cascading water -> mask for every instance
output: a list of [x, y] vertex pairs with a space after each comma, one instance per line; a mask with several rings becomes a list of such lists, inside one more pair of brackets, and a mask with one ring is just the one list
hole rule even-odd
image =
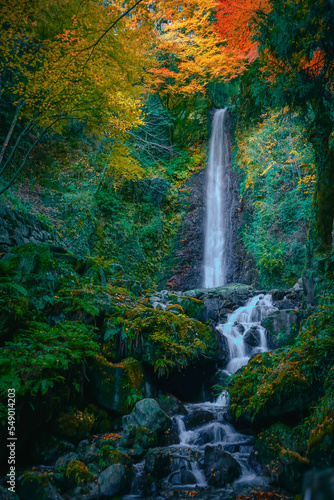
[[205, 235], [204, 262], [204, 287], [209, 288], [219, 286], [226, 283], [228, 270], [231, 268], [232, 256], [232, 222], [233, 200], [231, 185], [231, 180], [228, 168], [230, 159], [229, 143], [227, 132], [227, 107], [216, 111], [213, 118], [212, 127], [212, 131], [209, 148], [209, 157], [207, 173], [206, 212]]
[[[249, 461], [254, 442], [254, 437], [245, 435], [236, 431], [229, 421], [229, 396], [227, 391], [223, 391], [214, 402], [205, 402], [185, 405], [188, 414], [177, 415], [173, 417], [175, 428], [179, 437], [179, 444], [174, 444], [163, 449], [171, 458], [172, 470], [163, 480], [163, 496], [157, 496], [159, 500], [175, 491], [175, 495], [184, 498], [180, 491], [196, 490], [196, 498], [203, 500], [225, 500], [241, 494], [249, 494], [255, 488], [265, 491], [268, 486], [269, 479], [257, 474], [251, 466]], [[268, 350], [267, 344], [266, 331], [260, 324], [261, 320], [276, 309], [272, 303], [272, 296], [261, 294], [249, 299], [244, 307], [240, 307], [227, 317], [227, 322], [217, 327], [221, 334], [226, 338], [230, 352], [230, 359], [225, 371], [230, 374], [236, 372], [241, 366], [245, 365], [253, 354]], [[223, 450], [239, 464], [241, 473], [239, 478], [222, 487], [211, 488], [212, 483], [205, 474], [205, 457], [208, 452], [208, 448], [212, 450]], [[138, 471], [134, 493], [140, 494], [140, 477], [145, 476], [144, 463], [140, 463], [138, 467]], [[133, 499], [134, 495], [129, 495], [125, 500]]]
[[226, 367], [226, 371], [232, 374], [236, 372], [238, 369], [247, 364], [251, 356], [259, 352], [268, 351], [266, 331], [261, 325], [262, 319], [272, 312], [276, 310], [272, 303], [272, 296], [261, 294], [250, 299], [245, 306], [239, 308], [227, 317], [227, 322], [216, 327], [226, 340], [229, 348], [230, 361]]
[[[158, 499], [173, 496], [179, 496], [183, 489], [188, 496], [190, 490], [195, 490], [197, 498], [201, 500], [225, 500], [243, 493], [249, 494], [256, 487], [264, 490], [269, 480], [255, 473], [249, 462], [250, 455], [253, 448], [254, 438], [237, 432], [231, 424], [229, 416], [229, 396], [227, 391], [223, 391], [215, 402], [208, 402], [185, 405], [187, 415], [177, 415], [173, 416], [174, 426], [180, 442], [166, 447], [159, 453], [165, 453], [168, 471], [160, 483], [161, 493]], [[211, 288], [225, 284], [232, 261], [232, 217], [233, 205], [230, 186], [230, 175], [227, 168], [229, 159], [228, 141], [225, 126], [227, 108], [216, 111], [213, 121], [209, 155], [207, 194], [207, 219], [205, 241], [204, 274], [204, 287]], [[252, 355], [268, 350], [266, 332], [261, 325], [261, 320], [276, 309], [272, 303], [272, 296], [262, 294], [254, 297], [227, 317], [227, 323], [218, 325], [217, 329], [226, 340], [229, 350], [229, 361], [224, 373], [232, 374], [248, 362]], [[234, 464], [238, 470], [239, 477], [234, 475], [218, 484], [211, 467], [206, 464], [211, 453]], [[142, 462], [137, 466], [132, 495], [126, 496], [127, 500], [143, 493], [146, 475], [150, 469]], [[217, 466], [217, 474], [221, 474], [222, 465], [212, 464]], [[151, 489], [152, 495], [157, 494], [156, 489]]]

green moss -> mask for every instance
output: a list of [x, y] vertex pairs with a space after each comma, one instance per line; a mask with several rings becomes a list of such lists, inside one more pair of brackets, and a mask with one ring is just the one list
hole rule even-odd
[[[155, 310], [141, 305], [134, 308], [118, 308], [116, 313], [109, 318], [109, 327], [105, 335], [105, 339], [112, 344], [117, 356], [124, 357], [124, 352], [137, 359], [141, 359], [156, 368], [158, 360], [165, 360], [165, 366], [169, 365], [170, 370], [179, 370], [200, 358], [204, 354], [209, 357], [215, 357], [217, 350], [216, 337], [213, 332], [200, 322], [183, 316], [173, 314], [168, 311]], [[164, 374], [168, 374], [168, 370], [161, 369]]]
[[143, 427], [137, 427], [136, 432], [135, 438], [135, 442], [140, 446], [145, 449], [148, 449], [158, 445], [158, 439], [157, 432], [151, 430], [146, 427], [141, 426]]
[[18, 493], [21, 500], [30, 500], [34, 497], [34, 500], [46, 500], [49, 496], [53, 481], [53, 476], [47, 473], [36, 470], [26, 470], [22, 475], [18, 489]]
[[93, 413], [83, 412], [75, 408], [70, 412], [61, 414], [55, 421], [55, 431], [59, 436], [68, 440], [72, 442], [78, 442], [87, 437], [91, 431], [93, 427], [95, 420]]
[[141, 366], [139, 362], [133, 358], [126, 358], [122, 363], [126, 373], [129, 380], [128, 388], [134, 390], [138, 390], [142, 388], [143, 382], [143, 375]]
[[129, 400], [129, 395], [135, 395], [137, 400], [142, 392], [144, 383], [142, 368], [140, 362], [132, 358], [127, 358], [119, 363], [112, 363], [99, 354], [91, 364], [91, 373], [90, 377], [94, 388], [95, 395], [99, 404], [106, 408], [125, 414], [132, 409], [132, 401]]
[[275, 418], [279, 415], [293, 411], [298, 412], [310, 406], [319, 396], [319, 392], [325, 393], [325, 381], [328, 370], [332, 367], [334, 360], [334, 310], [332, 306], [333, 297], [329, 297], [321, 304], [315, 314], [309, 318], [292, 346], [279, 349], [275, 352], [260, 354], [252, 359], [240, 374], [235, 375], [229, 387], [231, 398], [231, 409], [237, 419], [262, 423], [261, 419]]
[[94, 480], [93, 474], [89, 471], [87, 467], [83, 462], [76, 460], [69, 462], [69, 463], [65, 472], [65, 476], [73, 487], [77, 486], [81, 486], [91, 482]]

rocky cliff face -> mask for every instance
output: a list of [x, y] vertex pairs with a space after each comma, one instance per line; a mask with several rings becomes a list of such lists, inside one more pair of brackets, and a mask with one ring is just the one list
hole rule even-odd
[[[185, 186], [189, 191], [189, 195], [186, 200], [186, 214], [181, 225], [177, 238], [173, 260], [173, 274], [168, 281], [170, 287], [174, 290], [188, 290], [201, 287], [203, 283], [203, 265], [205, 230], [206, 216], [206, 168], [200, 172], [192, 175]], [[239, 199], [239, 192], [238, 181], [232, 170], [232, 157], [230, 153], [228, 169], [231, 182], [230, 186], [232, 203], [234, 208], [232, 218], [232, 240], [234, 257], [232, 265], [227, 276], [228, 282], [252, 284], [256, 282], [257, 275], [254, 268], [254, 263], [250, 256], [246, 254], [245, 250], [241, 242], [237, 240], [238, 229], [242, 221], [243, 211]], [[232, 147], [232, 118], [228, 114], [228, 119], [230, 151]]]
[[191, 176], [186, 186], [190, 193], [185, 202], [187, 211], [180, 228], [175, 246], [175, 250], [173, 270], [174, 274], [169, 281], [171, 288], [175, 290], [186, 290], [200, 287], [203, 279], [203, 268], [202, 264], [204, 248], [204, 213], [205, 191], [205, 170]]

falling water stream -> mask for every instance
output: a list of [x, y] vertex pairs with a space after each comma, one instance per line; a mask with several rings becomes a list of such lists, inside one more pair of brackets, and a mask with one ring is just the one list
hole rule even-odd
[[[255, 488], [264, 489], [269, 480], [258, 475], [249, 464], [249, 459], [253, 446], [254, 438], [237, 432], [230, 422], [229, 411], [229, 395], [224, 390], [214, 402], [205, 402], [184, 405], [188, 415], [177, 415], [173, 417], [174, 427], [179, 437], [179, 443], [163, 448], [164, 452], [171, 456], [172, 469], [162, 481], [162, 496], [156, 498], [165, 498], [178, 489], [177, 497], [182, 491], [195, 490], [197, 494], [196, 498], [203, 500], [223, 500], [241, 494], [248, 494]], [[207, 194], [207, 211], [204, 265], [204, 287], [209, 288], [225, 284], [231, 260], [231, 222], [230, 177], [226, 167], [229, 153], [225, 127], [227, 108], [216, 111], [213, 121], [209, 155]], [[223, 372], [228, 375], [236, 373], [238, 369], [245, 365], [253, 355], [268, 350], [266, 330], [261, 326], [261, 320], [276, 309], [272, 303], [272, 296], [261, 294], [252, 298], [243, 306], [228, 315], [226, 323], [218, 325], [217, 329], [224, 338], [229, 350], [229, 361]], [[241, 474], [237, 480], [232, 480], [222, 488], [212, 487], [208, 483], [203, 464], [207, 446], [229, 453], [240, 465]], [[136, 465], [136, 478], [133, 484], [132, 494], [126, 498], [142, 496], [141, 480], [147, 473], [144, 462]], [[152, 495], [158, 493], [152, 490]]]
[[[229, 499], [231, 495], [248, 494], [255, 488], [265, 489], [269, 479], [258, 475], [249, 464], [249, 458], [253, 447], [254, 437], [238, 433], [230, 422], [229, 413], [229, 397], [227, 391], [223, 391], [214, 402], [207, 401], [193, 404], [186, 404], [187, 415], [177, 415], [173, 416], [174, 426], [181, 442], [162, 449], [173, 457], [173, 470], [163, 480], [163, 490], [164, 494], [178, 489], [178, 497], [182, 491], [196, 490], [198, 499], [208, 500]], [[259, 324], [263, 318], [276, 309], [272, 304], [272, 296], [262, 294], [251, 298], [244, 306], [239, 308], [228, 316], [226, 323], [217, 327], [229, 346], [230, 358], [224, 373], [230, 374], [234, 373], [250, 359], [256, 353], [268, 350], [266, 330]], [[209, 485], [203, 470], [203, 460], [205, 449], [208, 445], [228, 452], [239, 464], [241, 468], [241, 473], [240, 477], [223, 488], [214, 488]], [[127, 499], [140, 495], [140, 476], [145, 474], [144, 462], [137, 465], [137, 475], [132, 494]], [[193, 417], [200, 414], [205, 421], [195, 425], [189, 425], [189, 417]]]
[[232, 255], [232, 221], [233, 203], [231, 193], [231, 179], [228, 168], [230, 156], [229, 144], [227, 132], [227, 108], [216, 110], [213, 118], [212, 125], [212, 130], [209, 148], [209, 157], [207, 173], [206, 210], [205, 233], [204, 266], [204, 287], [209, 288], [219, 286], [226, 283], [228, 271], [231, 265]]

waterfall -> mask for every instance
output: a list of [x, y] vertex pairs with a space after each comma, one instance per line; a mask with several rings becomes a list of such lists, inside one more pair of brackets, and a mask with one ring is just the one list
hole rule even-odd
[[238, 369], [247, 364], [251, 356], [259, 352], [268, 351], [266, 331], [261, 325], [261, 320], [272, 312], [278, 310], [273, 306], [271, 294], [265, 295], [261, 294], [249, 299], [245, 306], [240, 307], [227, 317], [227, 322], [217, 326], [217, 330], [225, 337], [229, 348], [230, 359], [225, 371], [229, 373], [235, 373]]
[[219, 286], [225, 284], [227, 280], [227, 274], [231, 267], [232, 257], [232, 218], [233, 202], [231, 181], [228, 169], [229, 169], [230, 154], [226, 120], [227, 114], [227, 107], [216, 111], [213, 118], [211, 138], [209, 148], [209, 158], [207, 172], [206, 213], [205, 236], [204, 263], [204, 287], [209, 288]]

